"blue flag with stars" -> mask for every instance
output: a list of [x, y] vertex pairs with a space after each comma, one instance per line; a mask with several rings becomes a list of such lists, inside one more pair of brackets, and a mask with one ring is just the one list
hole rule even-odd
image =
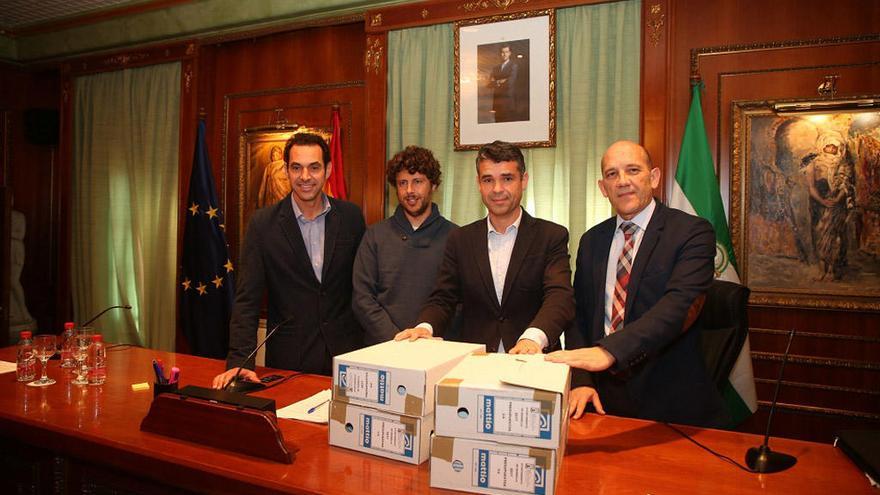
[[225, 358], [228, 350], [228, 327], [234, 292], [233, 264], [230, 259], [224, 231], [225, 227], [217, 196], [212, 173], [212, 169], [205, 142], [206, 127], [204, 121], [199, 121], [196, 146], [187, 204], [183, 257], [182, 300], [181, 311], [185, 335], [192, 354], [214, 358]]

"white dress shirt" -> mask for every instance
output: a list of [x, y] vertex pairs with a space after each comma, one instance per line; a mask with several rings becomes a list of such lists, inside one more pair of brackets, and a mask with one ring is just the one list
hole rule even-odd
[[[494, 288], [499, 305], [501, 305], [505, 281], [509, 265], [522, 217], [522, 208], [520, 208], [518, 217], [503, 233], [496, 230], [488, 216], [486, 217], [487, 227], [487, 242], [489, 259]], [[549, 341], [544, 332], [536, 327], [528, 327], [517, 340], [528, 339], [537, 343], [540, 348], [545, 348], [549, 345]], [[416, 326], [427, 329], [433, 334], [433, 328], [429, 323], [423, 322]], [[503, 338], [498, 347], [498, 353], [505, 353]]]
[[298, 223], [314, 274], [320, 283], [322, 280], [322, 274], [324, 258], [325, 228], [326, 214], [331, 210], [331, 205], [327, 196], [322, 193], [323, 205], [322, 211], [312, 219], [306, 219], [302, 211], [291, 194], [291, 200], [295, 216]]
[[[620, 226], [625, 221], [618, 214], [609, 254], [606, 272], [604, 302], [605, 307], [604, 330], [606, 336], [610, 333], [611, 318], [615, 286], [617, 281], [617, 268], [618, 260], [624, 248], [625, 238]], [[629, 221], [633, 223], [638, 227], [633, 235], [634, 241], [632, 262], [634, 267], [641, 241], [656, 207], [655, 199], [653, 199], [646, 207]]]

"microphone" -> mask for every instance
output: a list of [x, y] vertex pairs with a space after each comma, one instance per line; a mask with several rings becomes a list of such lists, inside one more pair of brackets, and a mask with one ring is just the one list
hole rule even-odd
[[745, 458], [747, 466], [754, 472], [761, 473], [770, 473], [782, 471], [790, 468], [796, 464], [797, 458], [788, 454], [772, 451], [768, 445], [771, 425], [777, 402], [779, 390], [783, 376], [784, 368], [787, 361], [791, 344], [796, 330], [792, 327], [782, 362], [776, 385], [772, 404], [769, 413], [764, 440], [762, 445], [758, 447], [753, 447], [748, 450]]
[[93, 317], [83, 324], [82, 323], [81, 327], [86, 327], [90, 324], [109, 311], [113, 309], [120, 308], [128, 310], [132, 309], [131, 305], [126, 304], [124, 305], [116, 305], [108, 307]]
[[278, 324], [268, 332], [266, 336], [244, 360], [238, 368], [238, 370], [232, 380], [227, 383], [222, 390], [226, 391], [232, 386], [231, 392], [235, 392], [244, 393], [265, 388], [264, 384], [247, 381], [239, 381], [239, 377], [243, 366], [247, 363], [255, 356], [259, 349], [263, 347], [275, 332], [296, 317], [292, 316]]

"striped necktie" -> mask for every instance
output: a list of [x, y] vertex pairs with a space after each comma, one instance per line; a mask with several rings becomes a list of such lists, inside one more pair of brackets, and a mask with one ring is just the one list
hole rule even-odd
[[613, 333], [623, 328], [627, 291], [627, 287], [629, 282], [634, 254], [634, 246], [635, 242], [634, 235], [638, 229], [637, 225], [631, 222], [623, 222], [619, 227], [622, 231], [624, 235], [624, 246], [618, 259], [616, 274], [617, 278], [614, 290], [610, 328], [609, 333]]

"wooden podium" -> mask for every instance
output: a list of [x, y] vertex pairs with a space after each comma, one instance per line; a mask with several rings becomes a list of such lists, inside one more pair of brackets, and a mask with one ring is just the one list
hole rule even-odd
[[[187, 395], [186, 390], [192, 387], [187, 387], [179, 392], [159, 394], [153, 401], [148, 413], [141, 423], [141, 430], [213, 447], [271, 460], [286, 464], [291, 464], [294, 456], [284, 443], [274, 410], [274, 399], [270, 411]], [[241, 395], [216, 391], [226, 396]], [[243, 395], [242, 399], [253, 399]], [[203, 390], [210, 395], [210, 389]]]

